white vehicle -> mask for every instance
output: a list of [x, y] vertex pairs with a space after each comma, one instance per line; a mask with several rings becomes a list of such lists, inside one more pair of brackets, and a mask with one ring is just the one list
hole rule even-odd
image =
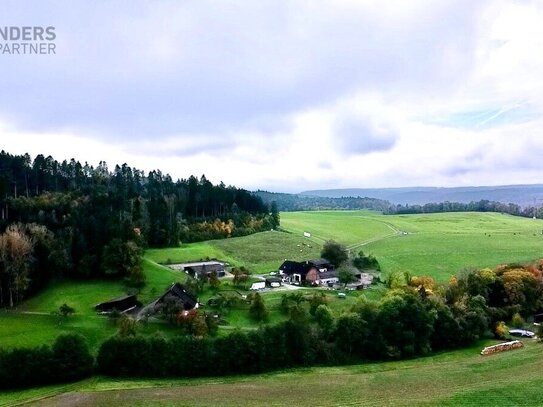
[[251, 285], [250, 290], [261, 290], [265, 288], [265, 281], [261, 281], [263, 282], [255, 282]]
[[509, 329], [509, 334], [513, 336], [522, 337], [532, 338], [535, 336], [534, 332], [526, 330], [520, 329], [511, 329], [510, 331]]

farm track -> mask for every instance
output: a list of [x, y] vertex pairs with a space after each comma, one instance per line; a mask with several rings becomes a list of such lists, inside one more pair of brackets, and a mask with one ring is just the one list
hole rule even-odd
[[393, 224], [392, 223], [379, 220], [372, 218], [361, 216], [356, 217], [362, 219], [369, 220], [381, 223], [385, 225], [394, 232], [393, 233], [386, 235], [373, 238], [365, 240], [361, 242], [348, 246], [347, 247], [348, 250], [353, 250], [366, 245], [372, 243], [393, 237], [401, 235], [402, 231]]

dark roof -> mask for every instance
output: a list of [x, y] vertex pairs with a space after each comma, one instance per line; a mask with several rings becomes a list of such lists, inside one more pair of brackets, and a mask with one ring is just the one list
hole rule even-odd
[[183, 304], [185, 309], [188, 310], [192, 309], [197, 305], [197, 300], [188, 293], [184, 287], [184, 286], [179, 283], [175, 283], [155, 302], [160, 303], [166, 297], [169, 295], [172, 295], [178, 298]]
[[207, 265], [188, 266], [184, 269], [190, 273], [201, 275], [213, 272], [213, 271], [217, 272], [222, 271], [224, 271], [224, 265], [222, 264], [205, 264]]
[[317, 267], [319, 267], [323, 266], [328, 267], [332, 265], [329, 261], [323, 258], [319, 258], [321, 259], [316, 259], [308, 261]]
[[133, 307], [141, 305], [137, 300], [135, 293], [134, 295], [128, 295], [116, 298], [99, 304], [95, 306], [95, 310], [102, 312], [110, 312], [114, 310], [121, 311], [121, 312]]
[[337, 273], [336, 270], [330, 270], [323, 272], [319, 273], [319, 278], [322, 279], [334, 278], [337, 277]]
[[282, 281], [282, 279], [278, 277], [267, 277], [265, 280], [265, 281], [270, 283], [274, 282], [278, 282], [281, 283]]
[[304, 262], [299, 262], [286, 260], [279, 268], [284, 273], [288, 275], [296, 274], [305, 275], [313, 268], [315, 267], [312, 263], [308, 261]]

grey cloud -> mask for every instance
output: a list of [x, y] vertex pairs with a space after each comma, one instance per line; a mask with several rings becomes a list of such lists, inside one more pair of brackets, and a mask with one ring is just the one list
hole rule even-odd
[[[7, 0], [2, 6], [1, 24], [51, 24], [56, 26], [58, 55], [2, 57], [0, 68], [0, 118], [8, 118], [24, 130], [49, 131], [64, 129], [93, 133], [104, 139], [126, 142], [134, 139], [159, 138], [178, 133], [228, 133], [236, 130], [268, 128], [270, 122], [298, 111], [331, 103], [356, 89], [374, 89], [391, 94], [406, 92], [440, 92], [462, 79], [470, 67], [476, 16], [481, 3], [465, 0], [430, 3], [404, 18], [391, 18], [377, 8], [337, 6], [328, 2], [230, 2], [222, 3], [202, 1], [187, 3], [162, 1], [72, 2], [68, 8], [63, 1], [36, 2]], [[454, 55], [454, 65], [448, 62], [449, 55]]]
[[353, 155], [362, 155], [380, 151], [386, 151], [393, 148], [399, 136], [390, 126], [383, 124], [375, 124], [370, 118], [350, 115], [339, 118], [334, 126], [335, 140], [341, 152]]

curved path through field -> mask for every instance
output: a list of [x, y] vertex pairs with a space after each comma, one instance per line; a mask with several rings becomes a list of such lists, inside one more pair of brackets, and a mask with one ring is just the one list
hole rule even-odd
[[378, 219], [360, 216], [358, 218], [370, 220], [378, 222], [383, 224], [387, 226], [393, 233], [387, 235], [374, 237], [374, 238], [367, 239], [361, 242], [348, 246], [347, 247], [348, 250], [353, 250], [366, 245], [372, 243], [393, 237], [403, 234], [404, 233], [393, 224], [389, 222], [378, 220]]

